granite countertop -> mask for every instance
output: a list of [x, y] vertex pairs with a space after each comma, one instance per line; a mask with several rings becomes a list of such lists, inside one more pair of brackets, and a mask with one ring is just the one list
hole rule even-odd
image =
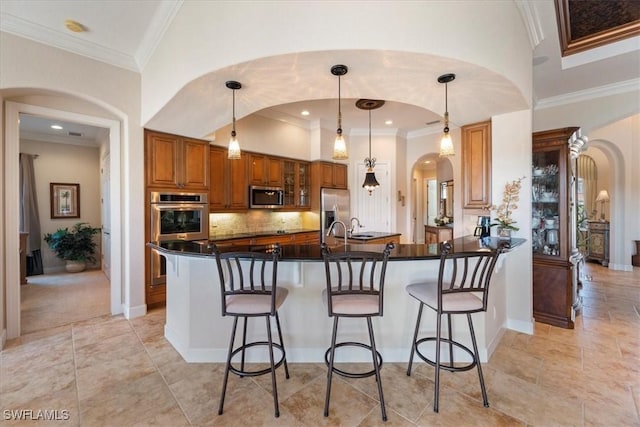
[[[162, 253], [173, 255], [200, 256], [207, 257], [212, 256], [211, 245], [214, 241], [202, 240], [200, 241], [184, 241], [150, 242], [146, 245]], [[399, 244], [394, 247], [390, 254], [390, 261], [436, 259], [440, 258], [440, 244]], [[317, 244], [304, 245], [280, 245], [281, 261], [322, 261], [321, 246]], [[472, 235], [451, 240], [453, 252], [471, 252], [495, 250], [499, 243], [498, 237], [492, 237], [480, 239]], [[381, 252], [386, 245], [380, 244], [340, 244], [331, 247], [332, 252], [337, 252], [353, 250]], [[255, 246], [235, 246], [220, 249], [232, 251], [270, 251], [274, 245], [257, 245]], [[511, 238], [510, 249], [512, 249], [525, 243], [527, 239], [517, 238]]]
[[264, 237], [280, 235], [287, 235], [300, 233], [313, 232], [320, 232], [316, 229], [286, 229], [284, 230], [275, 230], [254, 232], [238, 233], [218, 233], [210, 236], [209, 240], [213, 242], [217, 241], [226, 240], [260, 237]]

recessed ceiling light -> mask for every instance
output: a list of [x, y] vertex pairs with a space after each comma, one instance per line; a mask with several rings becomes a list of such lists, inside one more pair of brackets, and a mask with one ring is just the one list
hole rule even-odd
[[393, 122], [392, 120], [386, 120], [385, 123], [386, 125], [390, 125], [394, 123]]
[[68, 30], [78, 33], [86, 31], [86, 27], [80, 23], [76, 21], [68, 19], [69, 20], [65, 20], [65, 25]]
[[59, 130], [63, 129], [63, 127], [59, 125], [54, 124], [54, 125], [49, 126], [53, 129]]
[[424, 161], [425, 164], [429, 164], [432, 162], [429, 160]]
[[310, 112], [306, 110], [303, 110], [301, 113], [302, 116], [309, 116], [310, 114]]

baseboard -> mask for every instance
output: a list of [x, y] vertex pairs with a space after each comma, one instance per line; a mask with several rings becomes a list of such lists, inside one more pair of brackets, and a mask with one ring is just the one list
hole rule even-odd
[[509, 329], [526, 334], [533, 335], [534, 331], [534, 321], [526, 321], [510, 319], [507, 319], [506, 326]]
[[147, 308], [146, 304], [145, 304], [133, 307], [126, 306], [128, 305], [123, 305], [123, 312], [124, 316], [126, 319], [130, 319], [144, 316], [147, 312]]

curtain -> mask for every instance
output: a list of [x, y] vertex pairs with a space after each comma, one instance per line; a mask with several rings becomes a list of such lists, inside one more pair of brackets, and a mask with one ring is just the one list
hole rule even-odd
[[582, 179], [583, 187], [583, 192], [585, 208], [585, 214], [590, 218], [595, 218], [597, 206], [595, 201], [598, 193], [597, 184], [597, 167], [593, 158], [587, 155], [580, 155], [577, 160], [578, 177]]
[[20, 219], [20, 231], [28, 233], [26, 248], [27, 256], [27, 276], [43, 274], [43, 269], [41, 253], [41, 231], [37, 199], [35, 175], [33, 161], [36, 156], [28, 154], [21, 153], [19, 157], [19, 165]]

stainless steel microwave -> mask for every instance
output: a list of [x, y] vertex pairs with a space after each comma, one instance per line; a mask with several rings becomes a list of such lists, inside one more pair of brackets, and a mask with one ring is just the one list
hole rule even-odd
[[278, 187], [250, 186], [249, 192], [250, 208], [270, 208], [270, 209], [283, 207], [284, 202], [284, 192], [282, 188]]

